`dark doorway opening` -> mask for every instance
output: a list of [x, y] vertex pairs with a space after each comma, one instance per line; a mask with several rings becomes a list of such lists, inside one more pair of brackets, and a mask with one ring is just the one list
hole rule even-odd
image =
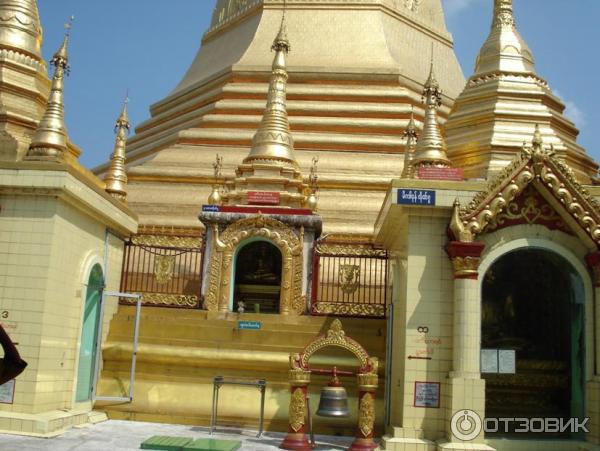
[[[585, 294], [581, 277], [566, 259], [553, 252], [535, 248], [529, 248], [508, 253], [496, 261], [485, 274], [482, 289], [482, 349], [514, 350], [516, 355], [516, 369], [514, 374], [487, 373], [482, 361], [482, 376], [486, 381], [486, 418], [559, 418], [567, 421], [571, 418], [584, 418], [584, 308]], [[568, 430], [561, 432], [529, 433], [530, 438], [556, 437], [565, 438], [579, 438]], [[517, 424], [508, 425], [508, 433], [503, 424], [498, 432], [490, 435], [513, 436], [524, 439], [526, 434], [516, 432]]]
[[234, 310], [239, 309], [239, 303], [243, 302], [245, 312], [266, 313], [279, 313], [280, 305], [281, 280], [282, 270], [282, 254], [276, 246], [266, 241], [254, 241], [241, 248], [237, 254], [235, 270]]

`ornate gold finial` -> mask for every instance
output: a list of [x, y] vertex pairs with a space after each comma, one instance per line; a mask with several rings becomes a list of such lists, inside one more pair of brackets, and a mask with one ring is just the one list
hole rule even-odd
[[442, 92], [436, 79], [434, 71], [433, 52], [433, 45], [432, 47], [432, 56], [429, 76], [424, 86], [422, 101], [426, 104], [426, 109], [423, 130], [417, 144], [414, 154], [412, 166], [416, 168], [421, 167], [450, 167], [451, 163], [446, 154], [446, 145], [439, 128], [437, 116], [437, 110], [442, 104]]
[[518, 32], [514, 17], [512, 0], [494, 0], [494, 14], [490, 33], [478, 56], [474, 75], [481, 75], [487, 73], [499, 72], [522, 73], [531, 73], [535, 74], [534, 59], [531, 51]]
[[219, 181], [222, 177], [222, 171], [223, 157], [216, 154], [215, 162], [212, 165], [213, 167], [215, 183], [212, 188], [211, 194], [209, 195], [208, 202], [211, 205], [220, 205], [222, 202], [221, 188], [219, 185]]
[[282, 18], [279, 31], [271, 47], [272, 51], [285, 51], [286, 54], [291, 51], [291, 46], [287, 36], [286, 12], [286, 1], [284, 0], [284, 4], [283, 9]]
[[534, 149], [541, 149], [543, 145], [543, 139], [539, 125], [540, 124], [536, 124], [535, 127], [534, 135], [532, 140], [532, 144]]
[[286, 85], [288, 78], [285, 57], [290, 50], [290, 44], [287, 37], [284, 8], [280, 29], [272, 45], [275, 56], [273, 61], [266, 106], [260, 126], [253, 138], [252, 148], [248, 156], [244, 159], [244, 163], [260, 160], [276, 161], [289, 164], [295, 167], [298, 166], [293, 152], [294, 148], [293, 139], [291, 135], [286, 106]]
[[68, 44], [74, 16], [71, 16], [70, 20], [65, 26], [66, 30], [64, 39], [62, 45], [50, 61], [51, 65], [55, 68], [51, 87], [51, 91], [48, 99], [46, 110], [33, 137], [26, 159], [29, 160], [53, 160], [57, 161], [62, 160], [67, 149], [67, 133], [64, 118], [64, 77], [69, 74], [68, 53]]
[[450, 229], [455, 239], [461, 242], [472, 242], [474, 238], [472, 233], [466, 228], [460, 216], [461, 214], [461, 206], [460, 202], [458, 198], [456, 198], [453, 205], [453, 212], [450, 224]]
[[36, 0], [4, 0], [0, 2], [0, 47], [32, 57], [38, 61], [42, 61], [41, 46], [43, 38], [43, 33], [40, 21], [38, 8]]
[[131, 126], [128, 116], [128, 109], [129, 97], [127, 96], [124, 102], [121, 113], [116, 122], [115, 127], [116, 136], [114, 150], [111, 156], [111, 163], [104, 180], [106, 185], [105, 190], [112, 196], [126, 203], [127, 197], [126, 186], [128, 180], [125, 167], [126, 153], [126, 145], [127, 135]]
[[511, 27], [515, 27], [515, 21], [513, 13], [513, 0], [494, 0], [494, 15], [493, 26], [498, 27], [505, 27], [503, 26]]
[[414, 176], [413, 165], [414, 154], [416, 147], [418, 139], [418, 134], [416, 124], [414, 118], [414, 107], [411, 106], [411, 117], [408, 125], [406, 129], [403, 134], [406, 139], [404, 166], [401, 177], [404, 178], [411, 178]]
[[307, 199], [307, 205], [310, 210], [316, 211], [318, 202], [317, 194], [318, 190], [317, 181], [318, 183], [317, 166], [320, 157], [316, 156], [312, 158], [312, 165], [310, 170], [309, 181], [310, 193]]

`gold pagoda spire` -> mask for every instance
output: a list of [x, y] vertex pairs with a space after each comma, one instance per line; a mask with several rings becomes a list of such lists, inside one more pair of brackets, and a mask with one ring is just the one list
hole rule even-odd
[[41, 46], [43, 38], [43, 34], [36, 0], [0, 0], [0, 47], [28, 55], [36, 60], [41, 61]]
[[105, 190], [112, 196], [126, 203], [127, 195], [126, 189], [127, 181], [127, 177], [125, 165], [126, 153], [126, 139], [131, 126], [128, 116], [128, 106], [129, 98], [127, 97], [124, 102], [121, 114], [116, 122], [115, 129], [116, 136], [114, 150], [111, 156], [111, 163], [105, 178], [106, 187]]
[[62, 160], [67, 149], [67, 133], [64, 118], [64, 82], [65, 76], [69, 74], [68, 53], [68, 44], [73, 18], [72, 16], [66, 27], [66, 33], [62, 44], [49, 63], [55, 67], [50, 94], [45, 112], [39, 123], [29, 148], [26, 159], [31, 160]]
[[289, 124], [286, 106], [286, 85], [288, 78], [286, 63], [286, 56], [291, 48], [288, 40], [285, 19], [285, 8], [280, 28], [271, 48], [275, 53], [269, 85], [267, 104], [260, 126], [253, 138], [251, 151], [248, 156], [244, 159], [244, 163], [249, 163], [253, 161], [277, 161], [298, 166], [294, 154], [294, 145]]
[[416, 124], [414, 118], [414, 111], [415, 110], [411, 109], [411, 117], [408, 125], [406, 129], [403, 134], [406, 139], [404, 165], [401, 177], [404, 178], [412, 178], [414, 174], [413, 173], [413, 164], [414, 154], [418, 140], [418, 136]]
[[442, 105], [442, 92], [434, 72], [433, 51], [432, 47], [432, 56], [429, 76], [424, 86], [423, 98], [426, 108], [422, 133], [415, 149], [412, 164], [413, 167], [417, 168], [421, 166], [450, 167], [451, 163], [446, 154], [446, 145], [439, 128], [437, 113], [438, 108]]
[[528, 73], [535, 73], [534, 60], [531, 51], [519, 33], [517, 29], [514, 17], [512, 0], [494, 0], [494, 14], [490, 34], [481, 49], [476, 64], [475, 75], [493, 72]]

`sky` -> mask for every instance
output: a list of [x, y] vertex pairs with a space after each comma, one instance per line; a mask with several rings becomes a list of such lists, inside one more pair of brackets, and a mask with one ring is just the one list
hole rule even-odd
[[[202, 36], [210, 23], [215, 0], [38, 0], [44, 33], [43, 54], [48, 61], [62, 41], [65, 23], [71, 15], [75, 16], [70, 45], [71, 74], [66, 83], [65, 104], [67, 129], [72, 140], [84, 150], [80, 160], [85, 166], [93, 167], [109, 159], [114, 143], [113, 128], [127, 90], [131, 99], [129, 109], [133, 127], [149, 118], [149, 106], [162, 99], [173, 90], [182, 78], [198, 50]], [[582, 130], [578, 142], [599, 162], [600, 148], [594, 136], [594, 124], [600, 124], [599, 95], [597, 84], [599, 67], [597, 46], [600, 41], [600, 0], [574, 0], [565, 8], [565, 0], [513, 0], [519, 30], [533, 52], [538, 75], [545, 79], [567, 106], [567, 115]], [[476, 56], [490, 29], [493, 0], [444, 0], [447, 26], [454, 38], [456, 52], [466, 77], [472, 73]]]

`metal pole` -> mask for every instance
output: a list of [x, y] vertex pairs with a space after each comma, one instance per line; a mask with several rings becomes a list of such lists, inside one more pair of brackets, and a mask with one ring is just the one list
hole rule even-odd
[[264, 402], [265, 398], [266, 384], [260, 386], [261, 398], [260, 414], [259, 425], [259, 431], [257, 437], [260, 438], [263, 432], [264, 416]]
[[311, 411], [310, 404], [310, 398], [308, 395], [306, 398], [307, 408], [308, 420], [310, 443], [311, 448], [316, 448], [315, 435], [314, 437], [313, 424]]
[[130, 400], [133, 401], [134, 386], [137, 358], [137, 354], [139, 334], [139, 326], [142, 300], [142, 296], [138, 295], [136, 305], [136, 314], [134, 326], [134, 337], [132, 358], [130, 378], [129, 395]]

